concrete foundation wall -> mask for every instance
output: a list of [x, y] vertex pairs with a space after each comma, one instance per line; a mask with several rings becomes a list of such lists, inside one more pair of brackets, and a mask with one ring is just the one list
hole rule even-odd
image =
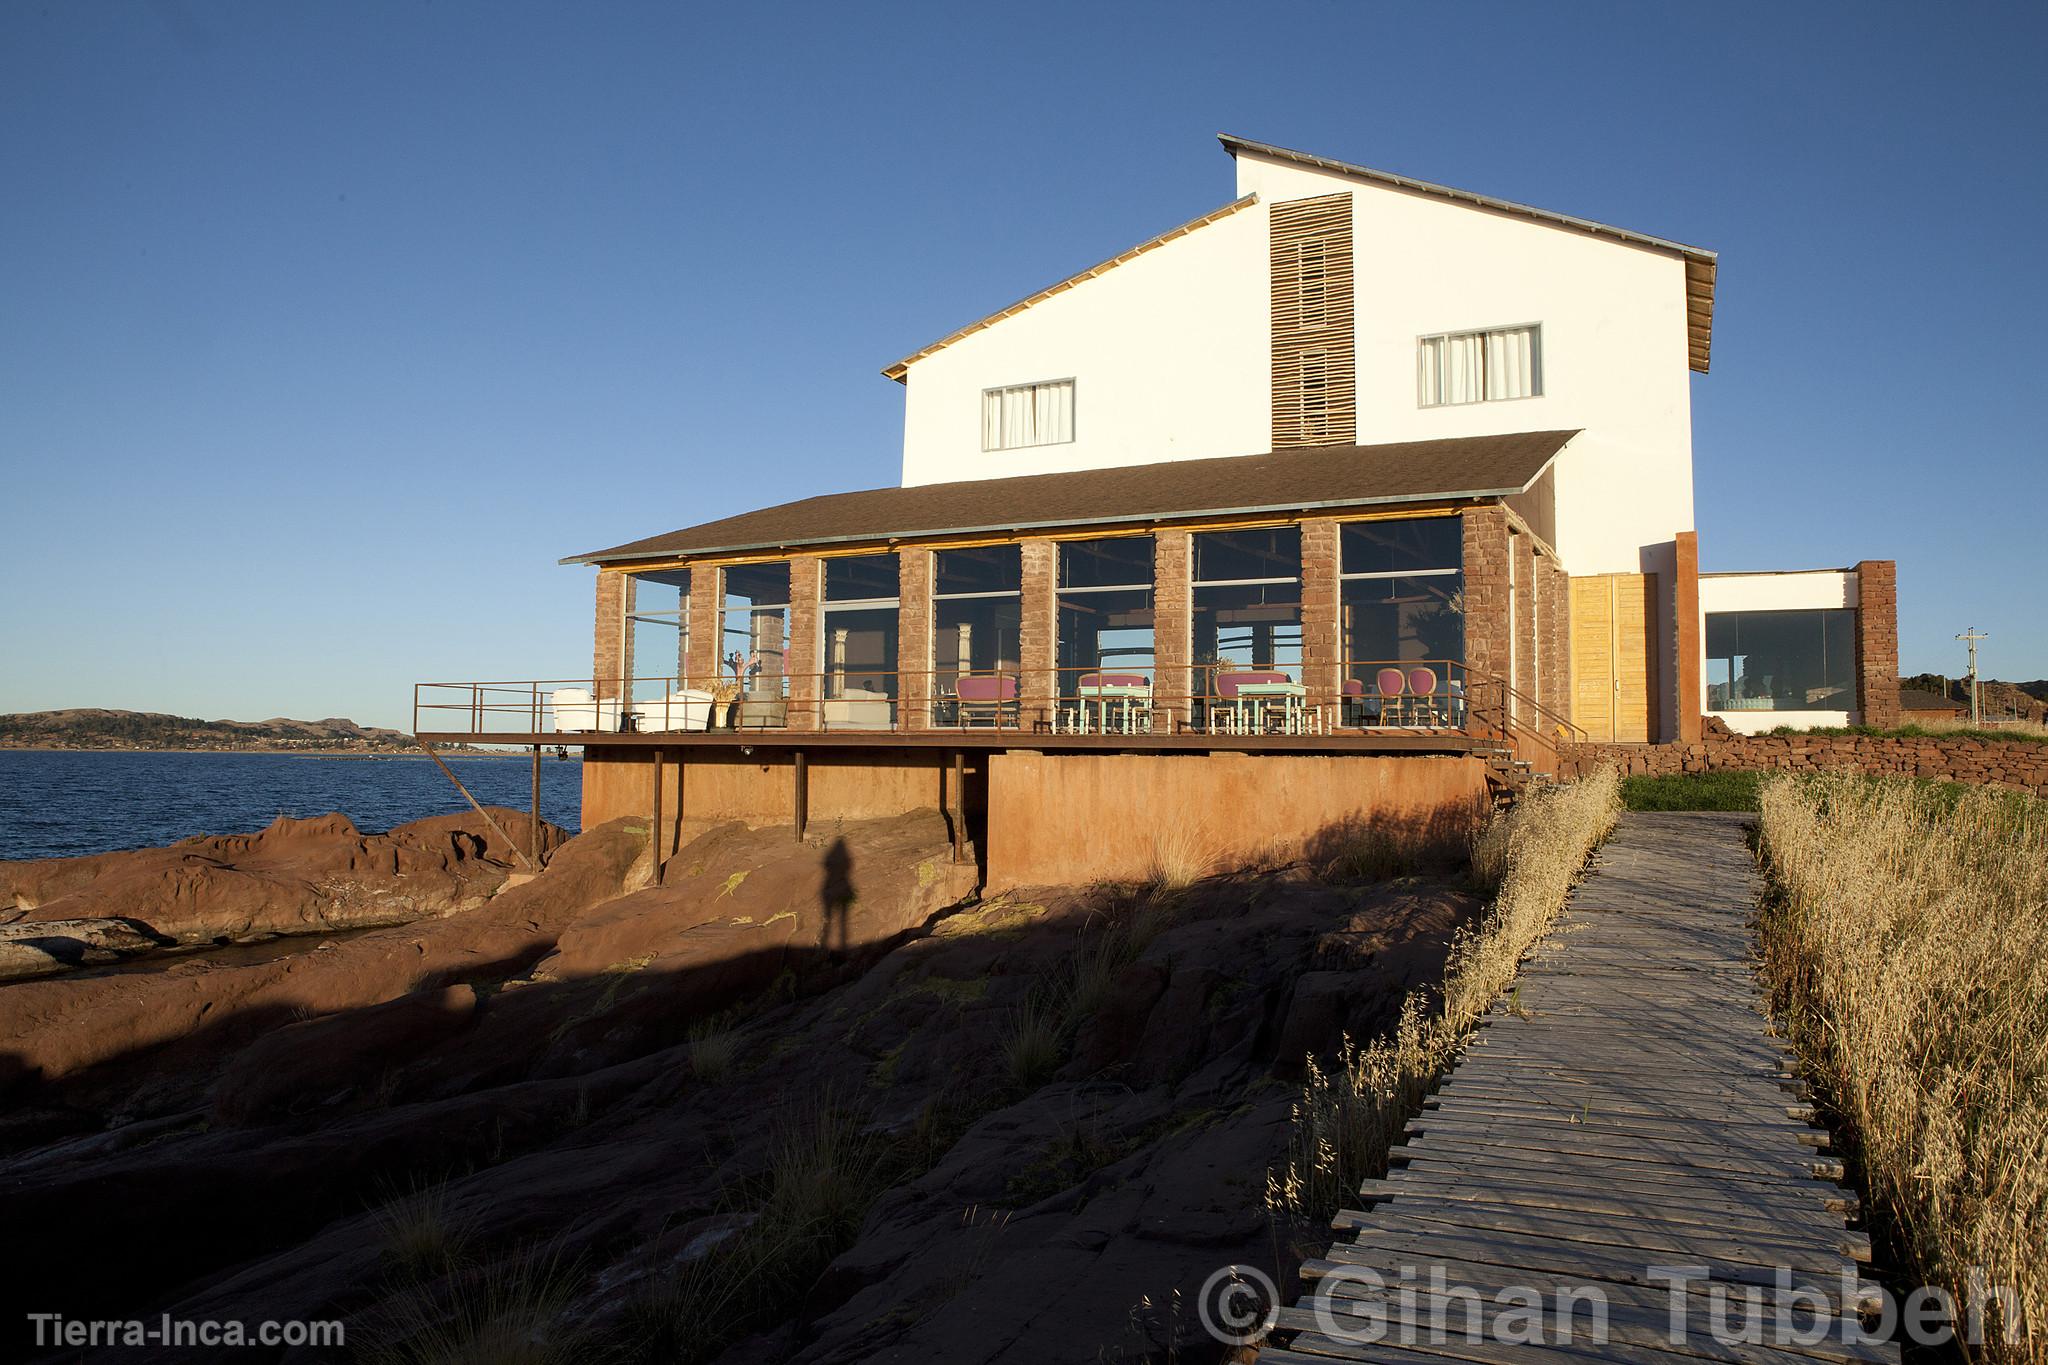
[[989, 889], [1144, 877], [1162, 851], [1213, 861], [1219, 869], [1236, 860], [1274, 853], [1291, 857], [1334, 828], [1362, 824], [1417, 838], [1461, 837], [1489, 808], [1484, 763], [1474, 757], [1197, 754], [1059, 754], [1013, 751], [993, 755], [988, 790], [986, 878]]
[[[672, 851], [688, 823], [739, 820], [756, 828], [794, 822], [795, 776], [791, 751], [777, 749], [743, 755], [729, 751], [663, 751], [662, 823]], [[922, 809], [947, 809], [950, 757], [942, 750], [887, 753], [812, 753], [808, 761], [808, 819], [812, 829], [836, 819], [882, 818]], [[587, 830], [621, 816], [652, 818], [654, 754], [646, 750], [588, 750], [583, 761], [581, 827]], [[983, 804], [985, 756], [971, 753], [966, 758], [966, 796], [970, 830], [977, 827]]]

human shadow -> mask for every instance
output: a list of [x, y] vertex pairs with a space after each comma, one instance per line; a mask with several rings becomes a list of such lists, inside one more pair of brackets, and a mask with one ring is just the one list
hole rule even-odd
[[820, 889], [821, 919], [819, 949], [834, 956], [845, 954], [850, 945], [850, 916], [856, 893], [852, 878], [853, 858], [844, 838], [835, 838], [822, 860], [822, 877]]

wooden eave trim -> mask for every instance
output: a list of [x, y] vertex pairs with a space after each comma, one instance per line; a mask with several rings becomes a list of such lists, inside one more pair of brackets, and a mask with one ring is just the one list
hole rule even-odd
[[1375, 507], [1360, 503], [1349, 508], [1311, 508], [1284, 515], [1255, 511], [1233, 516], [1199, 512], [1184, 518], [1152, 518], [1088, 525], [1020, 529], [1008, 534], [968, 533], [958, 536], [920, 535], [833, 544], [829, 547], [790, 546], [756, 552], [732, 553], [720, 552], [600, 565], [599, 571], [630, 574], [694, 566], [721, 567], [781, 561], [800, 557], [825, 559], [891, 552], [960, 549], [1037, 540], [1076, 541], [1176, 532], [1247, 529], [1294, 525], [1313, 520], [1332, 520], [1345, 523], [1459, 515], [1467, 507], [1500, 502], [1499, 495], [1485, 494]]

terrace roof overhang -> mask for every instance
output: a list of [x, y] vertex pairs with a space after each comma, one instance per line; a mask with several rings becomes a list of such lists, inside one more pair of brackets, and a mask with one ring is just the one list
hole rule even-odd
[[1564, 429], [1386, 444], [1290, 449], [1257, 454], [827, 494], [751, 511], [604, 549], [568, 557], [559, 562], [603, 567], [711, 557], [791, 552], [907, 540], [1070, 531], [1082, 529], [1493, 499], [1521, 500], [1546, 479], [1552, 465], [1578, 432]]

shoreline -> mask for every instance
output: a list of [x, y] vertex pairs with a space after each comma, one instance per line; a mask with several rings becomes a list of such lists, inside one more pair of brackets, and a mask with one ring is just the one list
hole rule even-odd
[[[370, 751], [302, 749], [226, 748], [93, 748], [72, 746], [0, 745], [0, 753], [8, 752], [153, 755], [199, 754], [281, 756], [333, 759], [427, 759], [425, 752], [408, 750]], [[486, 751], [438, 750], [444, 758], [510, 758], [531, 759], [530, 746], [516, 751]]]

